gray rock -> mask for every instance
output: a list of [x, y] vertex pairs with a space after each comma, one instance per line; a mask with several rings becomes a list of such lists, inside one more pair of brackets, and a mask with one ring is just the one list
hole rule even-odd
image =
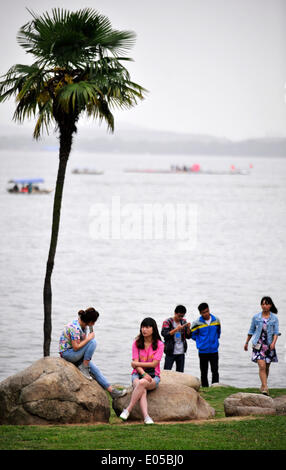
[[83, 376], [77, 367], [61, 358], [46, 357], [39, 360], [21, 372], [6, 379], [0, 383], [0, 424], [18, 424], [22, 425], [29, 424], [90, 423], [109, 421], [110, 411], [109, 401], [106, 393], [95, 380], [91, 382]]
[[187, 373], [183, 373], [170, 370], [162, 370], [160, 376], [161, 380], [160, 382], [160, 386], [162, 385], [169, 384], [184, 385], [193, 388], [193, 389], [198, 391], [200, 387], [200, 379], [192, 375]]
[[281, 415], [286, 415], [286, 395], [282, 395], [282, 396], [277, 397], [273, 399], [274, 405], [276, 410], [276, 414]]
[[260, 394], [239, 392], [231, 395], [224, 400], [224, 410], [226, 416], [234, 416], [261, 415], [275, 415], [276, 411], [274, 401], [271, 397]]
[[[148, 409], [149, 414], [155, 422], [177, 421], [181, 421], [197, 419], [206, 419], [213, 418], [215, 414], [215, 410], [200, 396], [198, 392], [191, 387], [179, 384], [165, 384], [161, 382], [158, 388], [147, 393]], [[115, 413], [119, 416], [122, 410], [128, 406], [132, 391], [132, 387], [128, 388], [126, 396], [113, 400], [113, 406]], [[142, 415], [140, 409], [139, 403], [137, 403], [129, 416], [128, 420], [138, 420], [142, 421]]]

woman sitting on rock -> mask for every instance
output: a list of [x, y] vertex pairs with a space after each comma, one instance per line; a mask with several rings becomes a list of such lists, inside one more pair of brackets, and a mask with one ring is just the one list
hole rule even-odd
[[128, 419], [131, 411], [137, 402], [139, 401], [141, 410], [145, 424], [154, 424], [152, 418], [148, 415], [147, 392], [158, 387], [160, 380], [160, 361], [162, 357], [164, 349], [164, 345], [159, 334], [156, 322], [154, 319], [148, 317], [143, 320], [140, 327], [140, 332], [132, 346], [132, 360], [131, 365], [133, 369], [132, 374], [132, 380], [133, 390], [130, 402], [127, 408], [122, 411], [120, 418], [124, 421]]
[[252, 337], [253, 348], [252, 357], [252, 361], [257, 363], [259, 368], [259, 375], [261, 382], [261, 386], [260, 390], [263, 395], [269, 395], [268, 390], [267, 381], [271, 362], [278, 362], [275, 346], [278, 336], [280, 335], [279, 330], [279, 323], [277, 318], [274, 314], [278, 313], [277, 309], [270, 297], [263, 297], [261, 301], [262, 312], [255, 315], [253, 317], [244, 348], [247, 352], [250, 339]]
[[59, 345], [59, 353], [64, 359], [77, 365], [82, 374], [89, 380], [95, 379], [101, 386], [109, 392], [112, 398], [117, 398], [123, 396], [127, 393], [126, 390], [122, 390], [114, 389], [103, 375], [96, 365], [91, 360], [96, 348], [95, 334], [93, 331], [93, 327], [99, 316], [99, 313], [94, 308], [90, 307], [89, 309], [78, 311], [78, 318], [65, 326], [60, 338]]

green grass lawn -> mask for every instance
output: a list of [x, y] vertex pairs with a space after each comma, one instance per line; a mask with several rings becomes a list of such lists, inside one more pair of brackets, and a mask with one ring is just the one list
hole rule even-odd
[[[193, 423], [159, 424], [148, 426], [137, 424], [122, 423], [112, 410], [109, 424], [98, 425], [34, 426], [0, 426], [0, 450], [6, 450], [122, 450], [278, 450], [286, 450], [286, 416], [249, 417], [240, 419], [225, 418], [223, 408], [224, 399], [231, 394], [239, 391], [252, 392], [258, 392], [258, 389], [239, 389], [231, 387], [219, 388], [203, 388], [200, 392], [203, 397], [216, 411], [216, 418], [206, 421]], [[286, 394], [286, 389], [271, 389], [272, 398], [282, 394]]]

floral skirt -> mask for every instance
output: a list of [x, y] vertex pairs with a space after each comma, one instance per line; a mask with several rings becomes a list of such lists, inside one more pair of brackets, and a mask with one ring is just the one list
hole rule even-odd
[[258, 350], [254, 348], [253, 349], [252, 356], [252, 360], [253, 362], [257, 362], [259, 360], [263, 360], [267, 363], [276, 362], [278, 362], [277, 354], [275, 349], [271, 350], [270, 350], [267, 339], [267, 320], [264, 320], [262, 329], [260, 337], [257, 344], [260, 346]]
[[266, 363], [277, 362], [278, 362], [278, 358], [275, 349], [271, 350], [270, 349], [267, 343], [268, 342], [265, 342], [260, 339], [258, 343], [261, 344], [261, 348], [259, 351], [255, 349], [253, 349], [252, 356], [252, 360], [253, 362], [257, 362], [259, 360], [265, 360]]

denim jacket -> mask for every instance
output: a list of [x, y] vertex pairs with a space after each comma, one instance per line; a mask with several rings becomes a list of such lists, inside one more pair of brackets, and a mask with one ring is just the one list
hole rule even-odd
[[[259, 313], [253, 316], [250, 328], [248, 334], [253, 336], [252, 337], [252, 343], [255, 345], [258, 341], [262, 332], [263, 322], [262, 312]], [[267, 324], [267, 342], [269, 346], [271, 344], [273, 340], [273, 336], [275, 335], [279, 336], [280, 335], [279, 330], [279, 324], [277, 316], [271, 312], [270, 311], [270, 316], [268, 321]]]

